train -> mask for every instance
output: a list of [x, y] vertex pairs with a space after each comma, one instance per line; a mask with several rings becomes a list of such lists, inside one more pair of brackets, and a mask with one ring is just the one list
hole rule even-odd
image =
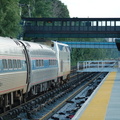
[[0, 112], [4, 112], [9, 109], [10, 109], [17, 104], [20, 104], [26, 101], [26, 99], [32, 96], [35, 96], [49, 90], [53, 89], [54, 87], [58, 87], [63, 84], [69, 80], [71, 68], [70, 51], [69, 46], [66, 44], [61, 43], [54, 41], [53, 40], [51, 46], [49, 46], [38, 43], [15, 39], [7, 37], [0, 37]]

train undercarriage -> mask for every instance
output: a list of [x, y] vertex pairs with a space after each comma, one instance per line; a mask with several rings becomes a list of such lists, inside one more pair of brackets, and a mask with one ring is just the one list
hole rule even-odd
[[69, 78], [69, 74], [65, 80], [63, 80], [63, 77], [60, 77], [56, 80], [58, 81], [52, 80], [45, 82], [43, 82], [43, 83], [32, 86], [29, 92], [27, 93], [23, 93], [24, 90], [22, 89], [14, 91], [1, 95], [0, 96], [0, 113], [3, 113], [21, 104], [22, 103], [23, 103], [38, 95], [41, 95], [48, 91], [58, 87], [61, 85], [66, 84], [64, 83], [68, 82]]

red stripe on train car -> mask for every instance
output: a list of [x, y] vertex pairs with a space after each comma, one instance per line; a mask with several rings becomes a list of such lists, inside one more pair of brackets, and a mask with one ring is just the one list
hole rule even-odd
[[14, 88], [1, 91], [0, 92], [1, 93], [3, 93], [16, 90], [16, 89], [20, 89], [25, 87], [27, 85], [23, 85], [25, 86], [22, 86]]

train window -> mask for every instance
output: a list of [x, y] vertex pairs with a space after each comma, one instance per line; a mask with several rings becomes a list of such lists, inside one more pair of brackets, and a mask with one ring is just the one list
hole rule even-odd
[[66, 51], [69, 52], [70, 52], [70, 51], [69, 47], [66, 47]]
[[21, 60], [19, 60], [19, 68], [21, 68], [22, 67], [21, 62]]
[[53, 65], [53, 60], [51, 60], [51, 65]]
[[70, 53], [70, 48], [68, 47], [66, 47], [68, 53], [69, 51]]
[[21, 65], [21, 60], [17, 60], [17, 67], [19, 68], [23, 67]]
[[38, 66], [41, 66], [41, 60], [38, 60]]
[[50, 64], [50, 59], [49, 61], [49, 66]]
[[41, 63], [42, 65], [41, 60], [38, 60], [39, 64], [38, 62], [38, 66], [42, 66]]
[[38, 60], [38, 66], [40, 66], [40, 60]]
[[36, 60], [36, 67], [38, 67], [38, 60]]
[[50, 59], [49, 61], [49, 66], [50, 64]]
[[65, 46], [66, 52], [68, 52], [67, 46], [66, 48]]
[[12, 61], [11, 59], [8, 59], [8, 65], [9, 69], [13, 68]]
[[6, 59], [2, 59], [3, 69], [8, 69], [8, 64]]
[[44, 66], [44, 61], [42, 59], [42, 66]]
[[43, 66], [43, 62], [44, 61], [40, 60], [40, 66]]
[[51, 60], [51, 65], [53, 65], [53, 60]]
[[16, 68], [17, 68], [17, 63], [15, 59], [13, 61], [13, 67]]
[[42, 60], [39, 60], [39, 66], [42, 66]]
[[40, 66], [40, 60], [38, 60], [38, 66]]
[[10, 68], [8, 69], [17, 68], [21, 68], [22, 67], [21, 60], [17, 60], [13, 59], [14, 60], [10, 59], [7, 60], [5, 59], [2, 60], [3, 68], [3, 69], [7, 69]]
[[5, 62], [4, 66], [5, 64], [5, 69], [9, 68], [8, 67], [8, 63], [6, 59], [5, 58]]
[[40, 61], [36, 60], [36, 67], [40, 66], [38, 64], [38, 62]]
[[52, 65], [54, 65], [54, 60], [52, 60]]
[[57, 63], [57, 61], [55, 60], [49, 60], [49, 65], [56, 65]]
[[64, 53], [65, 52], [67, 52], [66, 49], [65, 45], [63, 48]]
[[53, 60], [51, 60], [51, 65], [53, 65]]
[[61, 51], [68, 52], [69, 50], [69, 48], [65, 46], [61, 45], [58, 45], [59, 50]]
[[63, 50], [63, 46], [62, 45], [58, 45], [60, 51], [61, 50], [62, 51]]
[[54, 60], [54, 65], [56, 65], [56, 60]]
[[54, 65], [56, 65], [56, 60], [54, 60]]
[[36, 67], [44, 66], [44, 61], [42, 60], [36, 60]]

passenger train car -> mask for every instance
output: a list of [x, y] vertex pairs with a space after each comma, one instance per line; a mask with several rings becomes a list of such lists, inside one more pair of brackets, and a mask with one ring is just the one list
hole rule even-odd
[[26, 80], [26, 75], [27, 74], [26, 63], [25, 64], [26, 60], [25, 55], [23, 52], [24, 48], [22, 44], [21, 43], [11, 39], [7, 38], [0, 37], [0, 107], [5, 109], [6, 108], [13, 104], [14, 104], [14, 102], [18, 97], [18, 95], [20, 100], [21, 93], [22, 94], [26, 92], [27, 83]]
[[53, 41], [52, 47], [36, 43], [24, 41], [8, 38], [0, 37], [0, 109], [3, 113], [6, 109], [10, 109], [13, 105], [15, 105], [17, 100], [17, 104], [21, 104], [24, 101], [30, 96], [32, 96], [36, 95], [53, 88], [54, 87], [59, 87], [59, 85], [64, 83], [69, 78], [70, 72], [70, 51], [68, 47], [68, 45], [56, 42]]
[[[39, 92], [41, 92], [47, 90], [50, 86], [51, 84], [49, 80], [55, 80], [56, 82], [57, 78], [57, 72], [58, 74], [57, 69], [58, 71], [57, 59], [55, 51], [50, 48], [50, 47], [43, 45], [35, 43], [30, 42], [26, 42], [22, 41], [21, 42], [25, 48], [26, 50], [26, 57], [28, 65], [28, 77], [27, 84], [28, 82], [27, 90], [28, 88], [27, 92], [28, 91], [32, 90], [31, 91], [30, 95], [32, 93], [34, 95], [38, 93]], [[38, 84], [41, 83], [43, 84]]]

